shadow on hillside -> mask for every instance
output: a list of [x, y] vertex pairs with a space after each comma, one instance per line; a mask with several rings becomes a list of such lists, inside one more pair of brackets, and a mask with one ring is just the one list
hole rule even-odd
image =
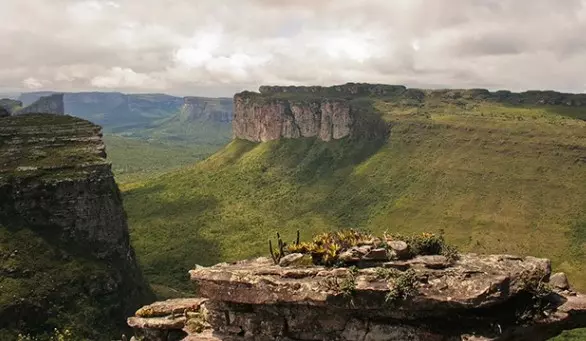
[[[207, 266], [221, 262], [222, 256], [219, 244], [201, 235], [201, 225], [193, 217], [203, 216], [207, 212], [215, 212], [218, 205], [218, 199], [213, 196], [181, 197], [169, 197], [165, 195], [174, 191], [167, 186], [160, 184], [152, 187], [141, 187], [125, 193], [124, 197], [133, 196], [132, 207], [127, 207], [132, 240], [141, 266], [145, 274], [151, 283], [164, 285], [187, 291], [191, 289], [188, 279], [188, 273], [196, 264]], [[190, 246], [189, 250], [185, 248], [186, 244]], [[167, 217], [174, 217], [170, 222]]]
[[273, 148], [271, 158], [288, 169], [294, 170], [294, 178], [297, 182], [302, 184], [329, 177], [338, 170], [357, 165], [371, 157], [387, 142], [390, 132], [390, 125], [382, 119], [382, 113], [376, 110], [372, 99], [361, 98], [350, 102], [355, 121], [352, 127], [352, 135], [341, 139], [325, 142], [315, 138], [285, 139], [278, 141]]

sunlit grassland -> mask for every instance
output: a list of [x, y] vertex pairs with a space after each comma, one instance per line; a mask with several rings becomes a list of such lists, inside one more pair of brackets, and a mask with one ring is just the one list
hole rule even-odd
[[556, 271], [565, 271], [578, 289], [586, 290], [586, 124], [583, 109], [560, 107], [516, 107], [485, 103], [467, 103], [457, 106], [438, 102], [417, 107], [381, 102], [375, 103], [376, 112], [391, 125], [388, 139], [373, 141], [344, 139], [325, 143], [314, 139], [283, 140], [259, 144], [236, 140], [206, 160], [157, 177], [123, 186], [125, 204], [130, 221], [132, 241], [146, 274], [153, 283], [178, 288], [188, 288], [187, 271], [196, 264], [210, 264], [266, 254], [269, 240], [278, 231], [290, 240], [298, 229], [305, 238], [316, 232], [347, 227], [363, 228], [378, 233], [386, 230], [403, 233], [444, 230], [448, 240], [460, 246], [463, 251], [483, 253], [510, 253], [551, 258]]

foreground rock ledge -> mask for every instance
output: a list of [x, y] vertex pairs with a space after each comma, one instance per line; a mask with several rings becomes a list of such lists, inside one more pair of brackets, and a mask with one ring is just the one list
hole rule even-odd
[[[156, 303], [166, 309], [143, 308], [142, 311], [158, 312], [149, 317], [138, 311], [138, 316], [128, 320], [145, 340], [351, 340], [381, 341], [386, 340], [545, 340], [566, 330], [586, 326], [586, 297], [569, 289], [547, 285], [551, 274], [550, 262], [545, 259], [504, 255], [483, 255], [467, 254], [450, 263], [441, 256], [421, 256], [408, 261], [373, 262], [358, 269], [312, 267], [282, 267], [273, 264], [272, 260], [263, 258], [190, 270], [191, 279], [197, 286], [200, 299], [179, 300]], [[409, 297], [394, 296], [389, 300], [389, 293], [400, 293], [404, 284], [399, 278], [408, 272], [414, 275], [412, 283], [415, 292]]]

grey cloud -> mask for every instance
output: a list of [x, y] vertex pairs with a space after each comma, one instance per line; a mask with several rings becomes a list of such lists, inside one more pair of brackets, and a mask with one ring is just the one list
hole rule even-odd
[[581, 92], [586, 89], [586, 40], [582, 32], [586, 31], [586, 1], [582, 0], [307, 0], [290, 1], [270, 0], [197, 0], [1, 0], [0, 9], [0, 89], [28, 90], [26, 86], [50, 90], [117, 90], [133, 92], [157, 91], [181, 94], [228, 95], [243, 89], [254, 89], [261, 84], [328, 84], [352, 81], [367, 81], [425, 86], [508, 88], [515, 89], [548, 88]]

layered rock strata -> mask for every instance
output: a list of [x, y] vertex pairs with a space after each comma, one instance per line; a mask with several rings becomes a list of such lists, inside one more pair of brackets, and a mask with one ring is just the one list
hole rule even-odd
[[[298, 340], [364, 340], [377, 341], [422, 340], [466, 340], [470, 341], [545, 340], [558, 334], [563, 330], [586, 326], [586, 297], [552, 282], [552, 292], [546, 284], [550, 276], [550, 262], [545, 259], [504, 255], [486, 255], [466, 254], [452, 261], [443, 256], [418, 256], [410, 260], [392, 261], [373, 261], [361, 264], [359, 268], [330, 268], [302, 265], [302, 261], [282, 267], [266, 257], [229, 264], [225, 263], [206, 268], [200, 267], [189, 272], [201, 298], [198, 319], [205, 316], [205, 323], [197, 322], [202, 327], [196, 331], [185, 327], [190, 320], [187, 314], [166, 315], [163, 325], [159, 316], [151, 320], [133, 318], [128, 321], [142, 335], [152, 335], [145, 340], [166, 340], [152, 330], [174, 330], [177, 339], [190, 340]], [[400, 295], [409, 284], [415, 291], [408, 297]]]
[[[17, 285], [10, 305], [0, 304], [0, 334], [14, 330], [34, 333], [45, 327], [52, 331], [55, 321], [72, 326], [75, 322], [68, 320], [76, 314], [87, 314], [87, 325], [77, 326], [88, 339], [101, 340], [92, 333], [99, 324], [104, 339], [109, 338], [107, 333], [122, 327], [117, 321], [132, 313], [138, 306], [151, 301], [152, 295], [138, 267], [129, 239], [129, 233], [121, 196], [107, 160], [100, 127], [84, 120], [64, 115], [40, 114], [28, 114], [0, 118], [0, 244], [0, 271], [7, 282], [1, 282], [7, 291], [6, 284]], [[33, 248], [38, 255], [25, 251], [32, 245], [38, 245]], [[30, 241], [20, 239], [22, 235], [29, 235]]]
[[234, 96], [234, 114], [233, 127], [234, 137], [257, 142], [262, 142], [286, 138], [295, 138], [312, 137], [327, 141], [353, 136], [379, 137], [386, 132], [386, 125], [370, 102], [377, 100], [409, 106], [418, 107], [426, 103], [434, 103], [438, 101], [455, 105], [465, 105], [469, 102], [474, 103], [491, 102], [509, 105], [542, 106], [542, 105], [579, 107], [586, 106], [586, 95], [560, 93], [552, 91], [529, 91], [521, 93], [506, 91], [491, 92], [483, 89], [455, 90], [431, 90], [411, 89], [398, 85], [350, 83], [331, 87], [309, 86], [261, 86], [258, 93], [245, 91]]

